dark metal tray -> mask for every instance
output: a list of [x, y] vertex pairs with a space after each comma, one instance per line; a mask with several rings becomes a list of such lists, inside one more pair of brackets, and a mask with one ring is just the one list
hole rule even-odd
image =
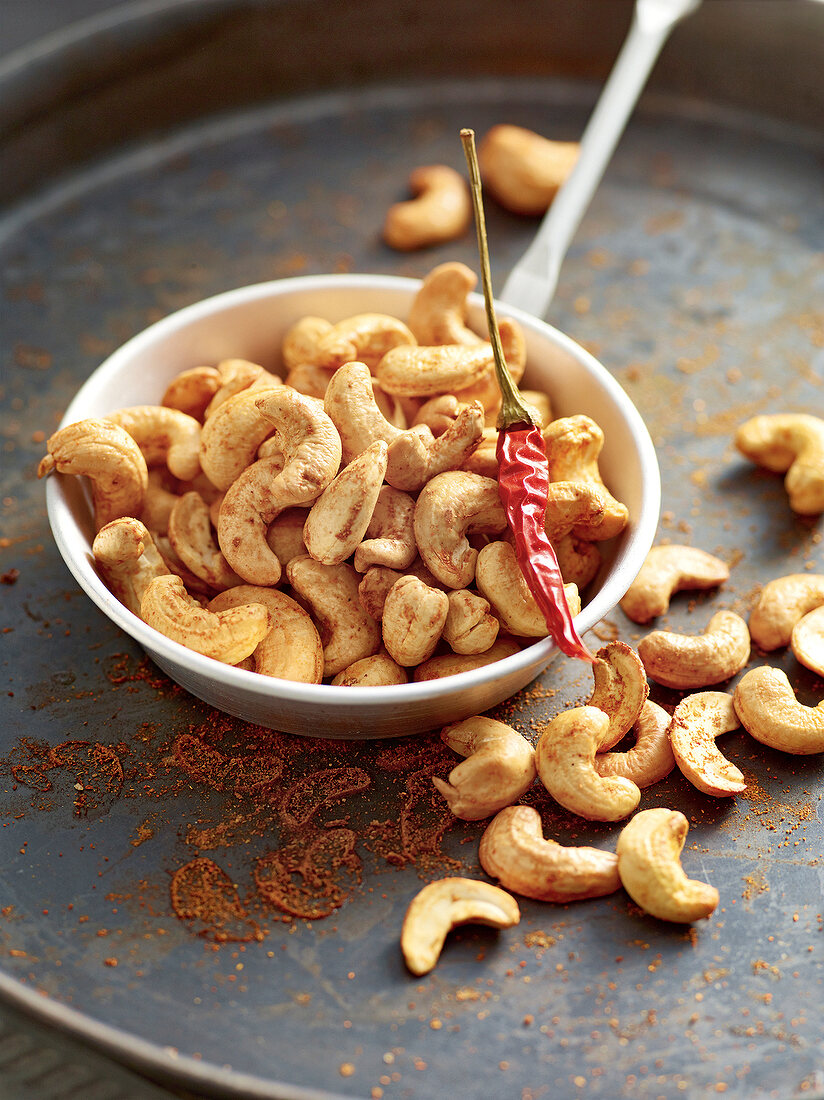
[[[4, 72], [2, 249], [2, 608], [3, 847], [0, 990], [12, 1003], [158, 1077], [207, 1095], [310, 1097], [822, 1096], [822, 760], [770, 753], [739, 731], [723, 747], [748, 776], [749, 790], [733, 802], [702, 797], [677, 774], [643, 794], [642, 806], [677, 806], [691, 818], [685, 867], [719, 886], [722, 902], [711, 919], [692, 928], [668, 927], [640, 914], [624, 895], [563, 907], [524, 902], [522, 925], [501, 936], [470, 928], [452, 937], [436, 971], [419, 981], [407, 975], [397, 945], [404, 909], [423, 881], [450, 873], [476, 874], [479, 826], [448, 822], [429, 793], [429, 776], [451, 765], [436, 736], [381, 743], [333, 744], [277, 735], [227, 719], [176, 688], [74, 588], [51, 541], [35, 465], [71, 394], [111, 349], [152, 320], [209, 293], [278, 276], [343, 269], [420, 275], [447, 257], [477, 265], [474, 241], [403, 257], [379, 243], [381, 219], [418, 163], [463, 163], [457, 130], [510, 120], [564, 138], [579, 134], [629, 18], [627, 3], [563, 4], [454, 4], [197, 3], [125, 6], [122, 18]], [[732, 579], [718, 594], [675, 599], [665, 624], [694, 633], [719, 606], [747, 613], [759, 585], [786, 572], [823, 571], [819, 524], [792, 516], [779, 479], [744, 464], [730, 444], [736, 423], [757, 411], [822, 410], [824, 264], [823, 134], [816, 108], [824, 39], [824, 5], [713, 0], [674, 37], [566, 261], [551, 321], [600, 355], [645, 414], [661, 458], [664, 506], [659, 537], [698, 545], [731, 561]], [[324, 919], [283, 921], [255, 892], [255, 862], [298, 836], [302, 844], [349, 840], [352, 829], [362, 875], [340, 873], [341, 906]], [[550, 715], [589, 696], [589, 673], [558, 661], [534, 686], [496, 712], [532, 736]], [[175, 918], [169, 896], [181, 867], [200, 856], [221, 868], [224, 924]], [[524, 250], [536, 226], [489, 205], [487, 212], [496, 285]], [[303, 775], [342, 768], [358, 790], [301, 822], [309, 804], [282, 797]], [[619, 828], [575, 821], [534, 792], [550, 836], [611, 847]], [[253, 791], [224, 760], [252, 754], [271, 781]], [[822, 682], [780, 656], [804, 701], [818, 702]], [[636, 643], [642, 632], [617, 611], [598, 633]], [[206, 769], [190, 763], [195, 740], [220, 752]]]

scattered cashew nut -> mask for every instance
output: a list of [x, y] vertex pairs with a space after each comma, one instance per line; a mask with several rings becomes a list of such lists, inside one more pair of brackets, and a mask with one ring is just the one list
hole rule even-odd
[[758, 600], [749, 617], [749, 629], [753, 642], [765, 651], [770, 651], [790, 644], [793, 628], [800, 619], [824, 603], [824, 574], [790, 574], [770, 581], [763, 587]]
[[466, 231], [472, 216], [472, 207], [465, 178], [445, 164], [417, 167], [409, 177], [409, 187], [415, 198], [394, 204], [387, 213], [383, 228], [383, 238], [389, 246], [401, 251], [412, 251], [455, 240]]
[[638, 643], [638, 653], [649, 676], [663, 686], [679, 689], [696, 689], [723, 682], [735, 675], [746, 665], [750, 655], [750, 635], [746, 622], [734, 612], [722, 610], [712, 616], [704, 632], [698, 635], [688, 635], [660, 630], [654, 630]]
[[651, 548], [637, 576], [620, 602], [620, 606], [626, 615], [636, 623], [645, 624], [668, 609], [671, 596], [678, 591], [696, 589], [707, 589], [721, 584], [729, 578], [729, 568], [723, 561], [700, 549], [682, 545], [668, 544]]
[[786, 472], [784, 483], [792, 510], [801, 515], [816, 515], [824, 512], [824, 419], [798, 412], [755, 416], [738, 427], [735, 437], [735, 445], [742, 454], [757, 464], [777, 473]]
[[499, 124], [490, 129], [478, 145], [478, 157], [481, 174], [485, 186], [501, 205], [515, 213], [525, 215], [538, 215], [545, 212], [577, 161], [579, 146], [578, 142], [554, 141], [525, 128], [507, 124]]
[[750, 735], [763, 744], [780, 751], [798, 755], [808, 755], [824, 752], [824, 700], [813, 708], [798, 702], [788, 677], [782, 670], [764, 666], [748, 671], [737, 684], [733, 698], [735, 710], [741, 723]]
[[451, 771], [446, 781], [435, 775], [432, 783], [443, 796], [455, 817], [469, 821], [481, 820], [516, 802], [531, 786], [536, 776], [535, 753], [532, 744], [517, 731], [504, 723], [482, 716], [475, 716], [445, 727], [441, 732], [441, 739], [446, 745], [466, 758]]
[[671, 718], [668, 712], [648, 699], [644, 704], [635, 726], [636, 744], [626, 752], [599, 752], [594, 758], [594, 767], [600, 776], [623, 776], [642, 788], [653, 785], [667, 776], [676, 765], [668, 734]]
[[722, 734], [738, 729], [741, 724], [733, 704], [733, 697], [721, 691], [706, 691], [693, 694], [683, 699], [675, 709], [669, 729], [670, 743], [679, 769], [698, 790], [715, 797], [731, 796], [746, 789], [746, 783], [740, 770], [717, 749], [716, 738]]
[[647, 700], [649, 689], [645, 669], [638, 655], [624, 642], [616, 640], [606, 644], [597, 651], [593, 667], [594, 687], [588, 705], [604, 712], [610, 718], [603, 740], [598, 744], [597, 752], [604, 752], [620, 742], [637, 721]]

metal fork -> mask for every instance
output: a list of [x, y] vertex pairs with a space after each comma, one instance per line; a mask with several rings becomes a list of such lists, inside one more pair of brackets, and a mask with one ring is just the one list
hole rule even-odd
[[503, 301], [539, 317], [545, 316], [555, 292], [562, 262], [656, 60], [670, 33], [676, 24], [699, 7], [703, 0], [636, 0], [630, 30], [582, 136], [579, 157], [573, 170], [556, 195], [532, 243], [511, 272], [499, 297]]

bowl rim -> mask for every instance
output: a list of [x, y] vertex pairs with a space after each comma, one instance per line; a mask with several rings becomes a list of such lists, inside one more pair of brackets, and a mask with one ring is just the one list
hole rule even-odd
[[[437, 679], [393, 685], [350, 687], [305, 683], [274, 678], [218, 662], [192, 650], [156, 631], [114, 597], [96, 572], [83, 546], [83, 555], [68, 541], [63, 520], [69, 508], [58, 477], [49, 477], [46, 487], [47, 513], [56, 544], [71, 574], [93, 603], [148, 652], [203, 678], [274, 700], [357, 709], [376, 703], [387, 706], [435, 699], [534, 667], [536, 677], [559, 651], [551, 637], [540, 639], [510, 656], [484, 666]], [[557, 328], [507, 303], [496, 301], [496, 309], [550, 340], [576, 359], [590, 376], [595, 377], [628, 424], [637, 447], [643, 478], [640, 509], [621, 554], [625, 568], [614, 570], [573, 621], [582, 635], [616, 606], [636, 574], [626, 579], [626, 561], [637, 551], [639, 569], [653, 541], [659, 520], [661, 493], [660, 470], [653, 442], [640, 412], [608, 369], [590, 352]], [[194, 302], [145, 327], [113, 351], [90, 375], [75, 394], [60, 421], [60, 428], [87, 416], [88, 395], [116, 375], [133, 355], [178, 331], [233, 307], [302, 290], [315, 291], [337, 286], [358, 290], [367, 288], [414, 293], [423, 280], [404, 276], [354, 273], [331, 273], [290, 277], [233, 288]], [[474, 291], [468, 298], [471, 306], [483, 305], [483, 297]]]

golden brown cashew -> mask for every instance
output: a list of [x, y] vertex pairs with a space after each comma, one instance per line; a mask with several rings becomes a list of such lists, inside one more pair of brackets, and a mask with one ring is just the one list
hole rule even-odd
[[282, 448], [284, 462], [279, 458], [260, 459], [245, 470], [230, 486], [220, 508], [218, 527], [218, 543], [229, 564], [246, 582], [266, 586], [277, 584], [281, 571], [280, 563], [266, 541], [267, 527], [287, 507], [309, 503], [317, 498], [338, 472], [341, 458], [341, 442], [335, 426], [317, 402], [285, 387], [262, 391], [257, 400], [260, 411], [274, 424], [276, 436]]
[[340, 435], [344, 463], [349, 462], [377, 440], [383, 440], [389, 445], [404, 433], [385, 418], [376, 401], [369, 369], [364, 363], [348, 362], [338, 369], [332, 377], [324, 399], [324, 409], [333, 422]]
[[231, 608], [259, 604], [269, 610], [271, 629], [253, 651], [254, 671], [261, 675], [299, 682], [316, 684], [322, 681], [324, 661], [322, 644], [317, 630], [308, 613], [292, 597], [273, 589], [250, 585], [241, 585], [217, 594], [206, 607], [209, 611], [220, 612]]
[[92, 549], [99, 572], [112, 594], [134, 614], [139, 616], [143, 593], [152, 579], [169, 573], [166, 565], [156, 547], [151, 534], [142, 522], [131, 517], [121, 517], [104, 525], [97, 534], [93, 542]]
[[438, 438], [433, 438], [430, 428], [420, 424], [403, 433], [390, 444], [385, 480], [396, 488], [413, 492], [420, 490], [426, 482], [440, 473], [459, 468], [480, 443], [483, 432], [483, 408], [477, 401], [460, 407], [454, 420]]
[[525, 215], [539, 215], [546, 211], [577, 160], [579, 149], [578, 142], [554, 141], [525, 128], [501, 123], [491, 128], [479, 144], [478, 157], [482, 178], [486, 187], [501, 205], [512, 212]]
[[[475, 580], [479, 590], [492, 607], [503, 628], [509, 633], [519, 637], [545, 637], [550, 633], [545, 618], [530, 590], [518, 564], [514, 548], [508, 542], [490, 542], [478, 552], [475, 568]], [[575, 585], [564, 587], [572, 616], [580, 612], [580, 601]]]
[[745, 666], [750, 657], [750, 635], [745, 621], [734, 612], [720, 611], [712, 616], [704, 632], [696, 636], [680, 634], [659, 630], [653, 631], [638, 643], [638, 652], [649, 676], [660, 684], [675, 689], [695, 689], [727, 681]]
[[413, 523], [415, 502], [411, 496], [389, 485], [383, 485], [380, 489], [374, 509], [365, 533], [365, 538], [355, 550], [353, 563], [357, 572], [364, 573], [373, 566], [378, 565], [402, 571], [412, 564], [417, 554]]
[[624, 529], [628, 520], [628, 509], [609, 492], [601, 477], [598, 462], [604, 443], [604, 434], [599, 425], [589, 417], [581, 414], [553, 420], [543, 431], [552, 483], [569, 483], [586, 486], [598, 499], [602, 515], [595, 524], [589, 519], [572, 528], [572, 532], [580, 537], [603, 540], [615, 537]]
[[793, 629], [791, 640], [791, 648], [797, 660], [820, 677], [824, 676], [824, 608], [818, 608], [802, 617]]
[[700, 881], [687, 878], [679, 860], [689, 826], [686, 818], [681, 812], [664, 808], [641, 810], [623, 829], [617, 841], [618, 869], [622, 884], [635, 903], [646, 912], [659, 919], [682, 923], [689, 923], [709, 916], [718, 905], [719, 895], [717, 889]]
[[95, 526], [97, 530], [113, 519], [141, 514], [148, 483], [147, 463], [138, 445], [126, 431], [108, 419], [90, 418], [64, 426], [47, 440], [47, 453], [39, 464], [37, 474], [40, 479], [56, 469], [60, 473], [88, 477], [91, 482]]
[[466, 326], [467, 297], [477, 284], [477, 277], [473, 271], [462, 263], [451, 261], [434, 267], [425, 278], [411, 305], [408, 320], [409, 327], [420, 345], [459, 344], [476, 345], [484, 342], [482, 338]]
[[303, 538], [303, 528], [308, 512], [307, 508], [293, 507], [282, 512], [270, 523], [266, 536], [267, 544], [277, 557], [284, 569], [292, 558], [306, 555], [307, 552]]
[[262, 414], [257, 404], [261, 392], [258, 387], [248, 387], [224, 400], [208, 418], [201, 433], [200, 462], [204, 472], [215, 487], [221, 490], [227, 490], [240, 474], [254, 461], [260, 445], [273, 434], [275, 429], [272, 421]]
[[374, 369], [376, 378], [385, 392], [405, 396], [426, 397], [454, 391], [460, 400], [464, 401], [461, 391], [485, 377], [493, 368], [494, 362], [490, 343], [486, 343], [476, 346], [465, 345], [399, 346], [386, 353]]
[[289, 371], [306, 364], [317, 365], [319, 341], [332, 331], [333, 325], [327, 319], [312, 315], [306, 315], [290, 326], [282, 340], [281, 353], [284, 366]]
[[784, 484], [788, 494], [790, 506], [797, 514], [816, 515], [824, 511], [824, 419], [812, 415], [796, 413], [757, 416], [740, 425], [735, 435], [735, 445], [742, 454], [757, 464], [777, 473], [786, 472]]
[[674, 544], [655, 546], [650, 550], [638, 574], [620, 603], [622, 610], [634, 622], [642, 624], [667, 611], [671, 596], [678, 591], [709, 588], [722, 584], [729, 576], [729, 568], [723, 561], [697, 548]]
[[189, 595], [180, 577], [168, 575], [158, 577], [151, 581], [145, 590], [141, 603], [141, 617], [149, 625], [171, 639], [197, 652], [227, 664], [237, 664], [252, 653], [270, 630], [270, 617], [267, 608], [256, 602], [218, 612], [208, 611]]
[[752, 639], [762, 650], [770, 651], [790, 644], [793, 628], [800, 619], [824, 603], [824, 574], [791, 574], [773, 580], [766, 584], [760, 594], [758, 602], [749, 616], [749, 628]]
[[706, 691], [690, 695], [683, 699], [675, 709], [669, 731], [671, 746], [679, 769], [696, 788], [709, 795], [716, 797], [731, 796], [746, 789], [746, 783], [740, 770], [719, 752], [715, 739], [722, 734], [737, 729], [741, 724], [734, 708], [732, 696], [720, 691]]
[[303, 537], [308, 553], [318, 561], [328, 565], [339, 564], [351, 556], [359, 545], [371, 521], [386, 470], [387, 446], [383, 440], [377, 440], [345, 467], [330, 483], [312, 505], [303, 527]]
[[392, 586], [385, 599], [382, 620], [383, 642], [390, 656], [400, 665], [406, 667], [415, 666], [427, 660], [432, 654], [442, 634], [448, 611], [448, 599], [443, 591], [428, 586], [415, 576], [403, 576]]
[[737, 684], [733, 699], [736, 712], [744, 728], [758, 741], [776, 750], [799, 755], [806, 755], [824, 752], [824, 700], [814, 707], [805, 706], [798, 701], [787, 676], [782, 670], [765, 666], [749, 670]]
[[448, 612], [443, 632], [443, 638], [457, 654], [475, 654], [484, 652], [494, 643], [500, 628], [499, 620], [491, 614], [489, 602], [468, 589], [452, 590], [448, 593]]
[[540, 780], [555, 800], [567, 809], [590, 820], [615, 821], [627, 816], [636, 808], [640, 799], [640, 790], [636, 784], [621, 776], [602, 776], [596, 771], [594, 763], [599, 746], [607, 741], [610, 718], [592, 705], [564, 711], [547, 724], [536, 747], [536, 764]]
[[613, 747], [625, 736], [637, 721], [647, 700], [649, 689], [646, 673], [639, 657], [627, 644], [618, 639], [606, 644], [597, 651], [593, 667], [594, 687], [588, 705], [604, 712], [610, 718], [604, 739], [596, 750], [602, 752]]
[[459, 877], [452, 877], [430, 883], [421, 889], [408, 907], [402, 927], [401, 948], [406, 965], [413, 974], [420, 977], [432, 970], [437, 962], [447, 935], [452, 928], [465, 923], [477, 923], [500, 929], [519, 924], [520, 912], [516, 900], [503, 890], [485, 882]]
[[597, 754], [594, 761], [595, 770], [602, 776], [623, 776], [642, 788], [650, 786], [666, 777], [675, 768], [675, 760], [670, 743], [668, 732], [671, 719], [669, 713], [648, 699], [644, 704], [635, 726], [636, 744], [626, 752], [605, 752]]
[[560, 571], [565, 582], [575, 584], [580, 591], [584, 590], [596, 576], [602, 564], [602, 558], [596, 543], [581, 539], [571, 534], [553, 542]]
[[324, 651], [324, 677], [334, 676], [359, 660], [377, 653], [381, 646], [380, 626], [361, 607], [358, 597], [359, 574], [349, 564], [325, 565], [307, 556], [292, 559], [286, 568], [287, 579], [297, 595], [308, 604], [318, 627]]
[[180, 496], [169, 517], [168, 535], [175, 552], [188, 569], [212, 588], [219, 590], [241, 584], [241, 580], [228, 564], [217, 544], [212, 529], [209, 508], [198, 492], [192, 491]]
[[519, 643], [511, 638], [503, 638], [499, 636], [489, 649], [481, 653], [468, 655], [450, 654], [433, 657], [419, 665], [413, 675], [414, 682], [418, 682], [450, 676], [480, 668], [504, 659], [520, 651]]
[[400, 347], [416, 346], [416, 340], [406, 325], [397, 318], [377, 313], [364, 313], [347, 318], [333, 325], [332, 329], [318, 340], [315, 364], [326, 369], [336, 369], [348, 362], [359, 361], [374, 369], [380, 360], [393, 349]]
[[492, 533], [503, 531], [507, 524], [496, 481], [463, 471], [451, 471], [437, 475], [424, 486], [417, 500], [414, 519], [414, 530], [419, 552], [426, 566], [439, 581], [452, 588], [466, 588], [473, 582], [478, 552], [471, 547], [466, 536], [469, 532]]
[[431, 431], [434, 437], [438, 437], [451, 426], [455, 419], [461, 406], [457, 398], [452, 394], [442, 394], [429, 399], [422, 404], [417, 412], [413, 422], [413, 427], [424, 425]]
[[386, 653], [378, 653], [355, 662], [339, 673], [331, 682], [333, 686], [356, 687], [387, 686], [408, 683], [408, 677], [405, 669], [400, 666]]
[[201, 469], [199, 457], [201, 426], [197, 420], [178, 410], [157, 405], [143, 405], [118, 410], [108, 415], [108, 419], [124, 429], [137, 443], [144, 455], [147, 465], [165, 464], [174, 476], [185, 481], [195, 478]]
[[202, 423], [205, 417], [207, 407], [222, 383], [221, 374], [212, 366], [199, 366], [181, 372], [168, 384], [161, 401], [162, 405], [185, 413]]
[[592, 540], [601, 540], [606, 511], [603, 494], [595, 487], [583, 482], [562, 481], [550, 483], [547, 489], [547, 505], [545, 515], [545, 532], [554, 546], [574, 533], [576, 537]]
[[389, 246], [401, 251], [412, 251], [451, 241], [463, 235], [469, 225], [472, 215], [472, 207], [465, 178], [446, 164], [417, 167], [409, 177], [409, 188], [415, 198], [392, 205], [387, 213], [383, 228], [383, 238]]
[[446, 781], [437, 776], [433, 776], [433, 784], [443, 796], [455, 816], [468, 821], [481, 820], [516, 802], [531, 786], [536, 776], [535, 753], [529, 741], [513, 728], [501, 722], [482, 716], [476, 716], [445, 727], [441, 732], [441, 739], [449, 747], [466, 758], [451, 771]]
[[521, 805], [503, 808], [488, 826], [481, 839], [478, 857], [485, 871], [515, 893], [538, 900], [562, 903], [611, 894], [619, 889], [618, 860], [616, 854], [589, 847], [565, 847], [551, 839], [544, 839], [540, 814], [533, 807]]

